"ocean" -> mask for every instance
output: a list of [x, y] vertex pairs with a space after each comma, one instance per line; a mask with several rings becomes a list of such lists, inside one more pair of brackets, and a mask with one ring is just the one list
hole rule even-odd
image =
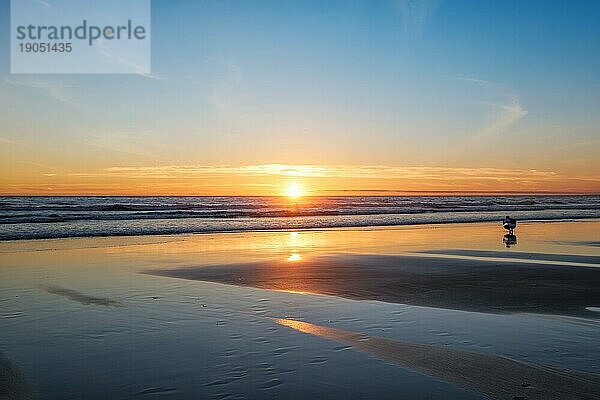
[[600, 195], [575, 196], [549, 196], [349, 196], [307, 197], [294, 200], [283, 197], [0, 197], [0, 240], [39, 239], [77, 237], [122, 236], [223, 232], [381, 226], [499, 221], [506, 215], [522, 220], [564, 220], [588, 218], [600, 218]]

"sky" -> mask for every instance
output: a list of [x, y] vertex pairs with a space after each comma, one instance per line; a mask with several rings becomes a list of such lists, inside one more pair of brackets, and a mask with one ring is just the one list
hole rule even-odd
[[9, 55], [9, 1], [0, 0], [0, 194], [73, 195], [277, 195], [291, 184], [301, 185], [305, 194], [381, 194], [419, 191], [484, 192], [492, 191], [600, 193], [600, 1], [422, 1], [400, 0], [364, 1], [240, 1], [152, 0], [152, 74], [112, 75], [11, 74]]

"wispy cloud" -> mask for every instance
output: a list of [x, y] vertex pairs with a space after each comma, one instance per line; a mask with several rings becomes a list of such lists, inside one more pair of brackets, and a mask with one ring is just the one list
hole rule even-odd
[[[260, 164], [256, 165], [177, 165], [155, 166], [117, 166], [84, 172], [70, 172], [64, 178], [79, 183], [86, 182], [91, 185], [108, 181], [126, 185], [122, 190], [128, 193], [137, 193], [158, 190], [162, 193], [243, 194], [249, 190], [254, 194], [278, 194], [282, 183], [291, 180], [306, 182], [312, 193], [436, 191], [526, 192], [530, 191], [549, 192], [593, 192], [600, 191], [600, 176], [588, 176], [568, 177], [553, 171], [529, 169], [465, 168], [377, 165], [306, 165]], [[83, 186], [71, 186], [75, 190]]]
[[84, 133], [87, 137], [85, 144], [89, 146], [96, 147], [120, 153], [143, 157], [153, 157], [158, 146], [150, 141], [149, 138], [151, 131], [119, 131], [115, 132], [90, 132]]
[[210, 99], [217, 109], [221, 111], [230, 112], [232, 107], [236, 105], [239, 99], [234, 94], [234, 89], [239, 85], [242, 80], [242, 68], [237, 64], [219, 57], [213, 56], [205, 56], [207, 60], [217, 64], [227, 72], [227, 76], [225, 80], [222, 84], [215, 87], [210, 95]]
[[0, 143], [7, 144], [16, 144], [16, 142], [10, 138], [0, 137]]
[[523, 108], [516, 96], [512, 96], [510, 102], [506, 104], [501, 104], [497, 105], [491, 123], [479, 132], [478, 137], [486, 137], [501, 133], [516, 123], [528, 114], [528, 111]]
[[78, 109], [82, 107], [77, 100], [73, 90], [76, 86], [66, 84], [59, 80], [37, 79], [30, 78], [26, 79], [14, 79], [4, 78], [4, 82], [5, 82], [11, 85], [22, 86], [42, 91], [43, 92], [50, 97], [58, 101]]
[[422, 35], [427, 24], [434, 14], [440, 2], [439, 0], [397, 0], [397, 5], [402, 19], [402, 23], [405, 33], [406, 33], [416, 36], [420, 36]]
[[526, 116], [529, 112], [521, 105], [518, 95], [511, 90], [503, 86], [490, 81], [475, 78], [461, 77], [456, 78], [456, 80], [474, 84], [482, 88], [487, 92], [487, 96], [492, 97], [492, 102], [481, 102], [490, 106], [490, 115], [488, 123], [472, 136], [472, 139], [480, 139], [501, 134]]
[[41, 5], [46, 9], [48, 9], [52, 7], [52, 6], [49, 2], [41, 0], [33, 0], [37, 3]]
[[587, 140], [576, 142], [570, 142], [566, 144], [561, 145], [556, 148], [560, 149], [563, 149], [584, 148], [596, 148], [600, 147], [600, 139], [590, 139], [592, 140]]
[[124, 175], [134, 178], [150, 177], [157, 178], [169, 178], [189, 176], [213, 175], [266, 176], [318, 178], [412, 179], [448, 179], [471, 178], [503, 180], [527, 179], [554, 179], [559, 175], [551, 171], [525, 170], [517, 169], [425, 167], [410, 167], [379, 165], [365, 165], [361, 166], [347, 165], [332, 165], [326, 166], [308, 165], [263, 164], [259, 165], [233, 166], [227, 165], [179, 165], [140, 167], [117, 166], [104, 169], [91, 174], [106, 175]]
[[95, 44], [102, 55], [110, 59], [116, 63], [124, 66], [131, 70], [135, 74], [142, 76], [146, 78], [157, 80], [164, 80], [164, 78], [156, 74], [152, 74], [147, 68], [143, 67], [136, 63], [118, 54], [115, 49], [111, 47], [107, 40], [103, 39], [99, 39]]
[[311, 194], [320, 194], [434, 192], [557, 192], [600, 193], [600, 176], [567, 176], [553, 171], [529, 169], [473, 168], [377, 165], [310, 165], [259, 164], [255, 165], [177, 165], [155, 166], [117, 166], [78, 172], [60, 172], [40, 182], [38, 175], [29, 182], [7, 184], [3, 193], [43, 193], [47, 192], [67, 194], [142, 194], [153, 195], [162, 194], [185, 195], [278, 195], [289, 180], [302, 182]]

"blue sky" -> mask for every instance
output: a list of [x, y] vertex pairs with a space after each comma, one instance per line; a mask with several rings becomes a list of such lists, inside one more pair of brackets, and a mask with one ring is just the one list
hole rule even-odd
[[[0, 2], [0, 137], [4, 158], [2, 167], [21, 171], [18, 179], [31, 181], [31, 174], [86, 173], [113, 167], [187, 166], [287, 164], [334, 165], [381, 165], [414, 167], [543, 170], [567, 179], [578, 178], [598, 189], [600, 137], [600, 23], [600, 1], [215, 1], [153, 0], [152, 5], [152, 75], [10, 75], [8, 51], [9, 1]], [[5, 185], [18, 185], [15, 179], [4, 178]]]

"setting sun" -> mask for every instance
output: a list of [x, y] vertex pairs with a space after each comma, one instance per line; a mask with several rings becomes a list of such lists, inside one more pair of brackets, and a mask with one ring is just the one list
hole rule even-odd
[[303, 188], [300, 184], [296, 183], [291, 183], [289, 184], [288, 184], [284, 191], [285, 196], [292, 198], [302, 197], [305, 193], [305, 192]]
[[287, 259], [287, 261], [293, 262], [300, 261], [302, 258], [300, 254], [296, 253], [292, 253]]

